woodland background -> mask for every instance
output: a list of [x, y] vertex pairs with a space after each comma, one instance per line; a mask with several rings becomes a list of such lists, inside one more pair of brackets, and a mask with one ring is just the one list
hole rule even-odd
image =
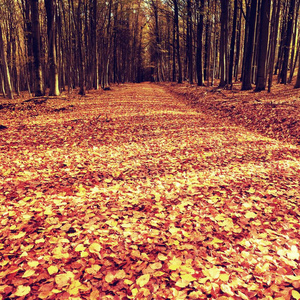
[[[44, 95], [48, 87], [50, 95], [58, 95], [64, 90], [71, 90], [79, 86], [79, 94], [85, 94], [86, 90], [102, 88], [108, 89], [110, 83], [153, 81], [195, 82], [199, 85], [215, 85], [230, 88], [233, 81], [242, 81], [241, 90], [250, 90], [254, 83], [256, 91], [271, 89], [274, 73], [278, 82], [285, 84], [291, 82], [296, 73], [299, 59], [299, 0], [136, 0], [1, 0], [0, 43], [1, 60], [0, 85], [2, 94], [10, 98], [24, 90], [37, 96]], [[294, 86], [300, 87], [300, 72]]]

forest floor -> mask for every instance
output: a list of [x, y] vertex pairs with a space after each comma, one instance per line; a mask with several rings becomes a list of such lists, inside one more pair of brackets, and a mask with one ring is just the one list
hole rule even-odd
[[[187, 94], [186, 85], [173, 86], [145, 83], [114, 86], [110, 92], [94, 91], [83, 97], [74, 94], [33, 99], [20, 98], [12, 101], [0, 100], [0, 214], [0, 299], [248, 299], [300, 299], [300, 188], [300, 153], [292, 123], [298, 112], [298, 96], [294, 94], [274, 103], [272, 96], [262, 93], [240, 98], [244, 102], [239, 103], [239, 94], [231, 91], [195, 88], [194, 94]], [[279, 118], [283, 109], [289, 110], [291, 118], [284, 121]], [[267, 131], [270, 137], [258, 133]]]

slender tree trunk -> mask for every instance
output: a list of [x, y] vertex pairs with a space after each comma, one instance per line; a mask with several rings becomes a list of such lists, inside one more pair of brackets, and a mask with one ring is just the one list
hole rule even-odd
[[32, 19], [33, 45], [34, 66], [35, 78], [35, 95], [36, 97], [44, 95], [43, 80], [42, 68], [41, 59], [40, 33], [40, 29], [39, 14], [38, 0], [31, 0], [31, 15]]
[[3, 90], [5, 90], [4, 87], [5, 86], [7, 90], [8, 96], [11, 99], [13, 99], [13, 95], [11, 82], [9, 70], [8, 66], [7, 61], [6, 55], [4, 47], [3, 36], [2, 27], [0, 23], [0, 51], [3, 68], [3, 75], [4, 81]]
[[78, 6], [77, 17], [77, 29], [78, 49], [78, 53], [79, 79], [79, 94], [82, 95], [86, 95], [85, 78], [84, 62], [83, 53], [83, 42], [82, 38], [83, 34], [83, 26], [82, 22], [83, 22], [81, 15], [82, 11], [82, 0], [79, 0]]
[[[295, 63], [293, 62], [296, 62], [298, 55], [298, 49], [296, 40], [300, 40], [299, 39], [300, 37], [298, 34], [298, 21], [299, 11], [300, 1], [297, 2], [296, 11], [296, 15], [294, 19], [295, 19], [293, 33], [292, 50], [290, 62], [290, 68], [289, 66], [290, 71], [289, 80], [288, 78], [288, 83], [291, 83], [292, 81], [293, 76], [295, 68]], [[298, 39], [297, 38], [298, 35]]]
[[[238, 77], [240, 68], [240, 61], [241, 43], [241, 30], [238, 30], [236, 41], [236, 51], [234, 67], [234, 71], [235, 81], [238, 81]], [[242, 9], [243, 8], [239, 7], [239, 18], [237, 23], [237, 27], [235, 28], [241, 28], [242, 22]]]
[[244, 62], [242, 78], [242, 90], [250, 90], [252, 89], [251, 80], [251, 73], [253, 58], [254, 39], [256, 24], [256, 16], [257, 0], [252, 0], [251, 3], [250, 9], [249, 20], [246, 20], [246, 29], [247, 33], [245, 38], [245, 42], [244, 49], [245, 49], [244, 56]]
[[192, 30], [192, 19], [191, 4], [191, 0], [187, 0], [187, 53], [188, 71], [188, 75], [189, 83], [192, 84], [193, 84], [193, 49]]
[[297, 76], [296, 83], [294, 87], [295, 88], [300, 88], [300, 58], [299, 60], [298, 71]]
[[207, 11], [208, 11], [206, 20], [205, 41], [205, 48], [204, 67], [204, 80], [207, 81], [207, 85], [209, 86], [210, 66], [211, 60], [210, 62], [211, 54], [211, 35], [212, 31], [211, 27], [211, 23], [210, 16], [211, 18], [210, 11], [210, 0], [208, 0], [207, 3]]
[[258, 62], [257, 75], [256, 86], [255, 91], [258, 92], [264, 90], [265, 90], [266, 82], [266, 72], [267, 64], [266, 66], [267, 59], [269, 36], [270, 11], [271, 0], [262, 0], [261, 8], [260, 13], [260, 25], [258, 47]]
[[98, 48], [97, 29], [98, 9], [97, 0], [93, 0], [93, 13], [92, 22], [93, 20], [92, 27], [92, 31], [93, 51], [93, 67], [92, 65], [93, 71], [93, 85], [94, 89], [98, 89], [99, 82], [98, 63]]
[[228, 67], [227, 60], [227, 56], [228, 36], [228, 9], [229, 5], [228, 0], [221, 0], [221, 23], [220, 44], [220, 66], [221, 76], [220, 80], [219, 87], [223, 87], [226, 85], [227, 81], [227, 65]]
[[295, 1], [296, 0], [291, 0], [290, 3], [288, 17], [287, 29], [286, 36], [286, 42], [285, 42], [283, 54], [284, 54], [282, 67], [280, 75], [281, 81], [281, 83], [286, 84], [287, 82], [287, 78], [288, 64], [290, 52], [290, 47], [292, 35], [292, 30], [294, 17]]
[[275, 52], [276, 48], [277, 38], [279, 23], [280, 10], [281, 0], [274, 0], [273, 5], [272, 20], [271, 25], [272, 23], [271, 29], [272, 29], [270, 37], [270, 53], [269, 57], [268, 76], [268, 92], [272, 91], [271, 90], [273, 74], [275, 59]]
[[233, 19], [232, 32], [230, 48], [229, 68], [229, 72], [228, 83], [232, 85], [233, 67], [234, 61], [234, 55], [235, 43], [236, 35], [237, 27], [236, 29], [237, 19], [237, 15], [238, 5], [237, 0], [234, 0], [234, 8]]
[[52, 96], [57, 96], [60, 94], [59, 87], [59, 78], [57, 62], [56, 53], [56, 28], [55, 24], [56, 4], [56, 0], [45, 0], [45, 5], [47, 16], [47, 23], [48, 45], [48, 54], [50, 71], [49, 74], [50, 88], [49, 95]]
[[180, 43], [179, 24], [179, 17], [178, 8], [178, 4], [177, 0], [173, 0], [174, 6], [174, 19], [176, 31], [176, 50], [177, 54], [178, 72], [178, 83], [182, 83], [182, 68], [180, 52]]
[[203, 31], [204, 7], [204, 0], [201, 0], [199, 3], [199, 0], [197, 2], [198, 17], [197, 24], [197, 57], [196, 55], [197, 61], [197, 84], [198, 86], [202, 86], [204, 85], [203, 80], [202, 61], [202, 41]]
[[172, 44], [173, 48], [172, 55], [172, 81], [175, 82], [176, 80], [176, 26], [174, 20], [174, 16], [173, 19], [173, 27]]

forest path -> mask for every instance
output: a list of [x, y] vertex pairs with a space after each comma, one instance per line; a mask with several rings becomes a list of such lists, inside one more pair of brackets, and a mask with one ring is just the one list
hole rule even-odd
[[93, 92], [84, 97], [50, 100], [34, 109], [1, 113], [9, 129], [0, 133], [0, 212], [3, 217], [0, 223], [0, 270], [3, 298], [30, 295], [34, 298], [65, 299], [72, 297], [79, 299], [128, 299], [200, 299], [224, 297], [236, 297], [227, 299], [262, 299], [266, 297], [298, 297], [299, 268], [300, 216], [299, 206], [300, 152], [297, 147], [258, 135], [195, 111], [156, 84], [145, 83], [120, 85], [105, 93]]

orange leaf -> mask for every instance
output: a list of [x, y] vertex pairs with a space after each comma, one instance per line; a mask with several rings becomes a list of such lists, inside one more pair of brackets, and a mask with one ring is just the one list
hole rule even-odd
[[90, 296], [90, 300], [98, 300], [100, 295], [99, 291], [95, 289], [91, 292]]
[[63, 274], [59, 274], [55, 276], [55, 281], [59, 288], [63, 287], [64, 286], [68, 285], [72, 278], [73, 280], [74, 278], [74, 274], [72, 272], [68, 271], [68, 272]]

